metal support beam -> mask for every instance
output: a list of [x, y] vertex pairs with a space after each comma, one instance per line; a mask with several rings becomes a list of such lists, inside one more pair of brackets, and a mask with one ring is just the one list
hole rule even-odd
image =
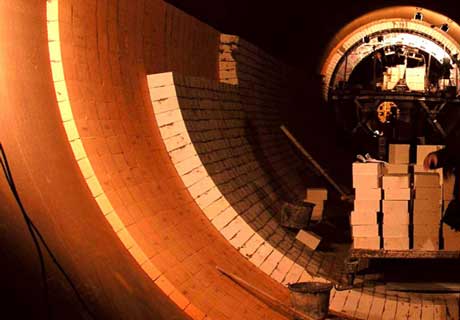
[[444, 107], [446, 103], [445, 102], [431, 110], [423, 100], [419, 100], [419, 103], [422, 108], [426, 111], [428, 116], [427, 119], [430, 124], [435, 128], [437, 129], [439, 133], [444, 137], [442, 138], [446, 138], [447, 135], [445, 131], [437, 119], [438, 110], [442, 110]]

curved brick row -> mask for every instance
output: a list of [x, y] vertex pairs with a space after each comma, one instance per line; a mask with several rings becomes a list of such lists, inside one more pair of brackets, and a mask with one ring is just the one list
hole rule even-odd
[[165, 295], [169, 296], [179, 308], [185, 310], [193, 319], [202, 319], [206, 316], [199, 310], [179, 291], [175, 288], [165, 276], [147, 256], [142, 249], [133, 238], [122, 221], [103, 190], [99, 181], [89, 160], [84, 147], [74, 119], [65, 81], [60, 44], [59, 23], [58, 4], [58, 0], [47, 2], [48, 43], [55, 90], [61, 116], [67, 137], [78, 165], [92, 195], [96, 201], [101, 211], [121, 241], [134, 258]]
[[[153, 115], [146, 88], [145, 69], [178, 68], [193, 74], [209, 76], [214, 66], [195, 68], [184, 54], [177, 56], [177, 48], [194, 51], [195, 40], [201, 42], [208, 51], [202, 50], [203, 57], [192, 55], [192, 59], [208, 60], [209, 55], [217, 55], [218, 39], [214, 30], [162, 1], [154, 1], [144, 5], [140, 1], [129, 5], [138, 10], [128, 10], [129, 1], [87, 3], [59, 0], [59, 12], [51, 14], [49, 29], [55, 36], [50, 38], [56, 92], [67, 136], [91, 193], [102, 212], [126, 248], [158, 288], [189, 316], [195, 319], [226, 319], [251, 311], [253, 319], [269, 317], [277, 320], [281, 316], [225, 278], [215, 269], [217, 265], [251, 279], [259, 279], [263, 287], [281, 300], [287, 300], [287, 291], [281, 291], [235, 252], [229, 251], [230, 245], [219, 239], [211, 224], [204, 223], [198, 208], [179, 180], [161, 144], [161, 138], [152, 120]], [[138, 23], [139, 19], [155, 22], [159, 27], [163, 22], [168, 32], [161, 42], [151, 38], [153, 29]], [[152, 53], [153, 57], [166, 52], [166, 61], [159, 64], [154, 58], [151, 65], [139, 64], [139, 57], [143, 55], [147, 64], [150, 49], [158, 50]], [[144, 35], [144, 40], [163, 46], [155, 48], [147, 44], [142, 49], [139, 35]], [[91, 12], [98, 12], [95, 28]], [[176, 28], [180, 24], [191, 25], [192, 29]], [[57, 10], [56, 1], [50, 4]], [[148, 9], [153, 4], [156, 8]]]
[[[288, 291], [262, 272], [283, 283], [314, 279], [309, 274], [330, 274], [335, 267], [331, 257], [303, 249], [278, 224], [273, 216], [285, 194], [301, 195], [302, 184], [289, 165], [291, 150], [279, 135], [277, 110], [286, 102], [282, 95], [273, 94], [283, 83], [277, 76], [285, 74], [279, 63], [259, 49], [234, 37], [219, 56], [218, 48], [226, 40], [213, 29], [162, 1], [121, 0], [117, 1], [20, 0], [0, 3], [0, 17], [4, 27], [0, 31], [4, 52], [0, 60], [7, 94], [1, 96], [0, 137], [9, 155], [19, 191], [30, 214], [90, 305], [100, 317], [142, 319], [150, 317], [170, 319], [233, 319], [286, 319], [216, 271], [216, 264], [237, 274], [284, 302], [288, 301]], [[371, 292], [367, 289], [331, 293], [331, 309], [361, 319], [458, 319], [458, 297], [392, 296], [375, 288]], [[0, 186], [3, 243], [8, 244], [3, 252], [19, 277], [22, 298], [36, 315], [44, 310], [40, 296], [39, 275], [32, 274], [27, 268], [37, 269], [36, 254], [13, 199], [3, 180]], [[208, 78], [180, 77], [175, 96], [155, 99], [153, 115], [145, 73], [167, 71]], [[57, 272], [48, 268], [56, 317], [83, 314], [67, 289], [62, 289]], [[226, 65], [240, 88], [218, 83], [216, 76]], [[257, 132], [257, 140], [251, 140], [243, 125], [248, 116], [255, 124], [250, 132]], [[160, 90], [158, 83], [172, 79], [169, 74], [165, 78], [149, 85]], [[200, 129], [209, 125], [209, 113], [215, 123], [206, 130]], [[155, 122], [156, 116], [162, 124], [160, 134]], [[15, 273], [2, 274], [4, 280]], [[212, 222], [202, 215], [203, 210]]]
[[308, 264], [319, 266], [322, 256], [317, 254], [319, 259], [310, 259], [313, 254], [280, 226], [275, 218], [279, 208], [279, 196], [282, 192], [281, 187], [273, 188], [272, 180], [276, 179], [262, 170], [262, 165], [254, 154], [254, 150], [248, 141], [248, 134], [245, 128], [246, 114], [242, 106], [238, 87], [200, 78], [186, 77], [171, 73], [148, 75], [149, 88], [157, 123], [170, 157], [189, 192], [214, 226], [240, 253], [261, 270], [277, 281], [284, 284], [300, 280], [312, 279], [305, 270]]

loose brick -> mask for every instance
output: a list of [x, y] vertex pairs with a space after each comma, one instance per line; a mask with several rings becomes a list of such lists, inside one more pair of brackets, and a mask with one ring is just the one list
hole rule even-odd
[[380, 249], [380, 237], [376, 236], [377, 237], [362, 237], [364, 238], [357, 237], [353, 238], [353, 248], [360, 249], [369, 249], [376, 250]]
[[385, 163], [385, 164], [383, 168], [383, 174], [385, 175], [404, 174], [408, 174], [409, 172], [409, 165], [405, 164], [401, 164]]
[[372, 212], [369, 213], [365, 212], [353, 211], [351, 212], [350, 221], [351, 225], [364, 225], [377, 224], [377, 214], [376, 212], [372, 213]]
[[384, 237], [383, 242], [384, 243], [383, 248], [386, 250], [408, 250], [409, 248], [409, 238], [407, 237]]
[[405, 224], [392, 224], [388, 225], [383, 223], [382, 227], [383, 233], [383, 237], [386, 238], [409, 238], [409, 225]]
[[355, 175], [354, 173], [353, 178], [353, 188], [358, 189], [362, 188], [363, 189], [374, 189], [381, 188], [382, 186], [382, 181], [380, 177], [376, 175]]
[[408, 164], [409, 162], [409, 153], [410, 145], [404, 144], [390, 144], [389, 147], [389, 163], [396, 164]]
[[362, 200], [381, 200], [382, 198], [382, 189], [378, 188], [380, 189], [355, 189], [355, 199], [359, 201]]
[[383, 179], [383, 187], [385, 190], [392, 189], [400, 189], [409, 188], [410, 185], [409, 176], [408, 174], [399, 174], [397, 175], [389, 175], [383, 176], [382, 181]]
[[357, 200], [355, 201], [354, 202], [354, 211], [359, 212], [373, 213], [378, 212], [381, 210], [381, 201], [379, 200]]
[[296, 236], [297, 237], [295, 238], [304, 244], [309, 248], [312, 250], [315, 250], [319, 244], [322, 238], [312, 232], [301, 230], [300, 230]]
[[414, 176], [414, 184], [415, 188], [422, 187], [434, 187], [439, 186], [440, 182], [439, 177], [440, 177], [438, 173], [415, 173]]
[[382, 174], [382, 164], [380, 163], [366, 163], [354, 162], [352, 165], [352, 170], [353, 176], [358, 175], [368, 175], [381, 176]]
[[371, 224], [367, 225], [352, 225], [352, 236], [355, 237], [375, 237], [379, 236], [379, 226], [376, 224]]
[[404, 188], [400, 189], [384, 189], [384, 199], [387, 200], [392, 200], [407, 201], [411, 200], [411, 196], [412, 190], [409, 188]]

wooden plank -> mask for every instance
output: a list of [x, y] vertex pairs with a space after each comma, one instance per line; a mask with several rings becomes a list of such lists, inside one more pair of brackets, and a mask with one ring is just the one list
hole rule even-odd
[[435, 320], [434, 315], [434, 308], [433, 301], [429, 298], [424, 298], [422, 302], [422, 314], [421, 319], [424, 320]]
[[385, 304], [381, 319], [385, 319], [392, 320], [396, 319], [395, 316], [396, 315], [397, 303], [396, 297], [392, 297], [388, 296], [387, 297], [385, 300]]
[[373, 297], [372, 293], [365, 293], [363, 292], [358, 305], [355, 312], [354, 317], [358, 318], [359, 319], [367, 319], [369, 315], [370, 311], [373, 301], [374, 297]]
[[450, 296], [448, 298], [447, 296], [445, 300], [446, 304], [446, 309], [447, 314], [446, 319], [458, 320], [460, 318], [459, 309], [459, 304], [460, 302], [458, 297], [454, 297]]
[[344, 304], [342, 311], [345, 314], [353, 317], [355, 313], [361, 297], [362, 295], [362, 291], [360, 290], [351, 290]]
[[403, 297], [399, 296], [397, 302], [396, 315], [395, 319], [407, 319], [407, 318], [409, 314], [409, 309], [410, 305], [409, 298], [407, 297]]
[[420, 320], [422, 312], [422, 299], [418, 296], [411, 296], [410, 299], [410, 304], [409, 311], [408, 320]]
[[284, 125], [283, 126], [282, 124], [281, 129], [285, 134], [298, 149], [313, 165], [323, 177], [325, 177], [332, 186], [340, 193], [342, 197], [347, 198], [349, 197], [347, 193], [335, 182], [319, 164], [303, 147], [297, 140]]

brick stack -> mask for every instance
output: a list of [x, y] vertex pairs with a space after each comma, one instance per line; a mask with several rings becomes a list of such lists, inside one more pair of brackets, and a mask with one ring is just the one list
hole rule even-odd
[[380, 249], [380, 244], [379, 227], [377, 219], [377, 215], [380, 210], [382, 195], [381, 183], [382, 171], [382, 164], [378, 163], [353, 163], [353, 186], [355, 189], [355, 195], [354, 210], [351, 215], [351, 219], [352, 233], [355, 249], [372, 249], [376, 250]]
[[416, 250], [439, 250], [439, 234], [441, 214], [441, 196], [440, 177], [438, 173], [434, 172], [429, 172], [425, 173], [414, 173], [414, 182], [415, 196], [413, 208], [413, 229], [414, 243], [413, 248]]
[[[448, 226], [443, 224], [443, 228], [444, 250], [460, 250], [460, 233], [455, 231]], [[442, 190], [443, 210], [446, 210], [450, 201], [454, 199], [453, 192], [454, 190], [455, 176], [451, 175], [450, 176], [444, 177], [443, 181]]]
[[384, 196], [383, 205], [383, 222], [382, 226], [383, 244], [384, 249], [389, 250], [408, 250], [410, 241], [409, 234], [409, 202], [411, 198], [409, 167], [409, 151], [410, 145], [389, 145], [389, 163], [384, 166], [384, 175], [382, 179], [383, 183]]
[[441, 205], [442, 191], [441, 187], [443, 180], [442, 173], [442, 169], [430, 170], [426, 171], [423, 167], [423, 161], [429, 153], [434, 152], [444, 147], [440, 145], [417, 145], [417, 151], [416, 164], [414, 167], [414, 187], [415, 195], [413, 209], [413, 248], [416, 250], [439, 250], [439, 233], [441, 214]]
[[306, 197], [305, 201], [311, 203], [315, 204], [315, 206], [312, 213], [311, 220], [316, 221], [322, 220], [324, 208], [324, 204], [327, 199], [327, 189], [323, 188], [308, 188], [306, 192]]

